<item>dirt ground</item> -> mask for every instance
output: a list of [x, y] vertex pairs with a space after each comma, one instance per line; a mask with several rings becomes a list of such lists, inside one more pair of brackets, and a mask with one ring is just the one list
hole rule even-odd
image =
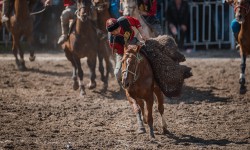
[[[243, 95], [239, 95], [239, 85], [238, 81], [240, 68], [240, 60], [236, 51], [206, 51], [189, 53], [185, 53], [187, 60], [184, 64], [192, 67], [193, 77], [186, 80], [181, 97], [175, 98], [165, 100], [165, 116], [170, 134], [162, 135], [160, 125], [160, 118], [155, 107], [154, 116], [154, 124], [156, 137], [155, 141], [149, 140], [148, 128], [146, 128], [147, 133], [138, 135], [136, 132], [137, 127], [135, 114], [134, 116], [124, 94], [120, 93], [119, 89], [114, 77], [110, 78], [108, 92], [102, 93], [102, 83], [97, 70], [97, 88], [93, 90], [87, 90], [87, 96], [83, 97], [79, 97], [79, 91], [72, 90], [71, 65], [66, 59], [62, 52], [50, 52], [37, 54], [37, 58], [35, 62], [29, 62], [27, 53], [25, 56], [26, 63], [28, 70], [23, 72], [18, 71], [15, 66], [14, 57], [10, 54], [0, 54], [0, 150], [10, 149], [25, 150], [32, 149], [36, 150], [69, 149], [75, 149], [79, 150], [86, 149], [159, 149], [170, 150], [175, 149], [192, 150], [201, 149], [250, 150], [250, 91]], [[250, 90], [250, 71], [249, 68], [250, 60], [248, 60], [246, 74], [247, 85]], [[86, 66], [86, 62], [83, 58], [82, 65], [84, 69], [87, 83], [89, 70]]]

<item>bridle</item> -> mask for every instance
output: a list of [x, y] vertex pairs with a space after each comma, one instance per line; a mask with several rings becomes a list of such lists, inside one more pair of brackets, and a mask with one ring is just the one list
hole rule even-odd
[[108, 1], [100, 2], [96, 3], [92, 0], [92, 7], [98, 11], [103, 11], [106, 6], [108, 9], [109, 5], [109, 2]]
[[[133, 75], [133, 84], [136, 80], [137, 82], [138, 76], [139, 78], [139, 74], [138, 70], [139, 70], [138, 66], [141, 61], [143, 58], [139, 53], [138, 51], [136, 54], [128, 53], [128, 52], [124, 55], [128, 55], [125, 61], [127, 62], [125, 62], [126, 64], [126, 69], [122, 71], [122, 77], [128, 78], [127, 77], [129, 73]], [[130, 58], [131, 60], [133, 56], [136, 60], [136, 64], [135, 69], [134, 71], [129, 70], [129, 66], [131, 65], [129, 61]]]
[[[236, 13], [237, 9], [241, 8], [245, 10], [246, 13], [245, 13], [245, 15], [242, 17], [245, 18], [248, 14], [250, 10], [250, 2], [248, 1], [247, 4], [241, 5], [241, 4], [239, 4], [234, 6], [234, 11]], [[248, 5], [247, 4], [248, 4]], [[247, 5], [247, 6], [246, 6]]]
[[81, 9], [85, 9], [86, 7], [85, 3], [84, 5], [83, 3], [82, 6], [81, 6], [76, 10], [75, 14], [77, 17], [81, 22], [85, 22], [88, 18], [88, 16], [89, 12], [84, 12], [83, 17], [79, 14], [81, 10]]

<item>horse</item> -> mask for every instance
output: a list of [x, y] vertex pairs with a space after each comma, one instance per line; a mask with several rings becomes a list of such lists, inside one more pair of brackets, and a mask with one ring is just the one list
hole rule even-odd
[[[107, 0], [92, 0], [92, 4], [96, 15], [95, 15], [94, 19], [96, 23], [96, 30], [98, 35], [99, 47], [98, 49], [100, 54], [98, 57], [99, 63], [104, 63], [102, 62], [103, 58], [105, 60], [106, 68], [106, 75], [100, 78], [102, 78], [108, 85], [108, 81], [109, 73], [113, 73], [113, 69], [112, 64], [110, 60], [112, 53], [110, 52], [112, 52], [107, 42], [107, 32], [105, 26], [105, 24], [106, 20], [110, 18], [111, 16], [109, 12], [109, 1]], [[104, 64], [99, 65], [99, 68], [100, 72], [104, 72], [103, 68], [100, 67], [100, 66], [104, 66], [103, 65]]]
[[[126, 96], [134, 111], [136, 113], [138, 125], [138, 133], [146, 133], [141, 117], [141, 112], [143, 115], [143, 121], [148, 124], [150, 131], [150, 137], [155, 139], [153, 128], [153, 121], [152, 112], [154, 101], [154, 96], [155, 94], [158, 105], [158, 109], [162, 119], [162, 124], [163, 134], [167, 133], [167, 126], [165, 120], [163, 116], [164, 110], [164, 97], [162, 92], [158, 85], [156, 84], [150, 63], [144, 55], [139, 52], [141, 46], [133, 45], [128, 45], [124, 50], [124, 55], [122, 61], [122, 85], [125, 90]], [[146, 105], [145, 104], [146, 108], [144, 108], [144, 101]]]
[[[84, 73], [81, 66], [81, 62], [80, 59], [86, 57], [87, 57], [87, 64], [90, 70], [90, 81], [87, 85], [89, 89], [92, 89], [96, 87], [96, 80], [95, 82], [96, 74], [95, 70], [96, 66], [96, 60], [98, 53], [97, 48], [98, 50], [98, 43], [95, 41], [98, 39], [95, 28], [94, 29], [92, 21], [88, 18], [90, 18], [91, 6], [91, 0], [77, 0], [77, 9], [76, 14], [77, 18], [74, 26], [72, 30], [73, 30], [69, 35], [69, 37], [67, 41], [63, 44], [62, 43], [62, 47], [65, 53], [66, 58], [70, 61], [73, 67], [73, 75], [72, 77], [74, 82], [73, 85], [73, 89], [75, 90], [79, 89], [79, 85], [80, 87], [80, 95], [82, 96], [86, 95], [85, 88], [83, 80]], [[78, 77], [79, 79], [79, 84], [78, 81]]]
[[250, 13], [249, 15], [250, 7], [250, 1], [248, 0], [234, 0], [234, 4], [235, 16], [236, 20], [241, 24], [241, 28], [239, 33], [238, 36], [238, 41], [240, 46], [241, 68], [241, 72], [239, 81], [240, 85], [240, 94], [245, 94], [247, 90], [245, 84], [245, 77], [246, 59], [247, 57], [250, 53]]
[[[126, 16], [131, 16], [137, 18], [140, 22], [145, 34], [145, 36], [150, 37], [156, 37], [156, 36], [153, 31], [146, 22], [140, 14], [139, 11], [138, 7], [137, 0], [123, 0], [123, 2], [121, 2], [121, 6], [119, 7], [121, 7], [123, 11], [123, 15]], [[137, 37], [140, 39], [139, 33], [137, 31], [136, 36]]]
[[[27, 69], [25, 65], [24, 57], [24, 53], [20, 46], [20, 40], [22, 36], [25, 36], [27, 39], [28, 43], [30, 47], [32, 46], [33, 36], [32, 38], [33, 26], [33, 21], [30, 15], [30, 6], [34, 4], [34, 0], [29, 0], [30, 4], [29, 6], [26, 0], [25, 2], [22, 0], [15, 0], [14, 3], [14, 10], [15, 14], [13, 14], [10, 18], [8, 22], [6, 22], [6, 26], [9, 32], [11, 32], [12, 38], [13, 39], [12, 46], [12, 51], [14, 55], [16, 63], [17, 66], [19, 70], [23, 71]], [[34, 51], [31, 47], [30, 54], [29, 60], [34, 62], [35, 58]], [[19, 53], [20, 59], [19, 61], [18, 57], [18, 53]]]

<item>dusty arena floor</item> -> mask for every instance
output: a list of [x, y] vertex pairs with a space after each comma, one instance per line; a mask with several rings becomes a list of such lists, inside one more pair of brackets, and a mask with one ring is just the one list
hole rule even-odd
[[[156, 141], [150, 140], [148, 133], [139, 135], [135, 132], [137, 128], [135, 115], [133, 114], [125, 96], [120, 92], [114, 77], [110, 79], [108, 91], [104, 93], [102, 91], [102, 83], [97, 70], [97, 88], [93, 90], [87, 90], [87, 96], [83, 97], [79, 97], [79, 91], [72, 90], [71, 65], [66, 59], [63, 53], [44, 53], [36, 54], [37, 58], [35, 62], [29, 62], [27, 53], [25, 56], [26, 63], [28, 70], [23, 72], [18, 71], [15, 65], [13, 56], [10, 54], [0, 54], [0, 150], [16, 149], [19, 150], [51, 150], [66, 149], [70, 144], [72, 149], [80, 150], [85, 149], [155, 149], [170, 150], [189, 149], [193, 150], [200, 149], [250, 150], [250, 90], [244, 95], [238, 95], [239, 85], [238, 80], [240, 67], [240, 60], [237, 53], [233, 51], [209, 51], [207, 52], [195, 52], [190, 54], [186, 54], [187, 60], [184, 64], [192, 67], [192, 71], [194, 76], [186, 80], [181, 97], [165, 100], [165, 111], [164, 115], [167, 120], [168, 129], [170, 133], [165, 135], [161, 133], [159, 116], [155, 109], [154, 114]], [[250, 89], [250, 61], [248, 60], [246, 72], [246, 77], [248, 89]], [[89, 70], [86, 65], [84, 58], [82, 61], [87, 83]]]

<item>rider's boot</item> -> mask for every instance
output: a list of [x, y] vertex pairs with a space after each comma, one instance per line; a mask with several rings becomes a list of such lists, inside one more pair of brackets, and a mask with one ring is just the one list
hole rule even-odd
[[2, 19], [2, 23], [4, 23], [8, 21], [9, 19], [8, 15], [9, 9], [9, 0], [5, 0], [3, 1], [3, 5], [2, 12], [3, 12]]
[[64, 43], [68, 38], [69, 26], [70, 25], [61, 23], [62, 27], [62, 34], [59, 38], [59, 39], [57, 43], [60, 45]]

